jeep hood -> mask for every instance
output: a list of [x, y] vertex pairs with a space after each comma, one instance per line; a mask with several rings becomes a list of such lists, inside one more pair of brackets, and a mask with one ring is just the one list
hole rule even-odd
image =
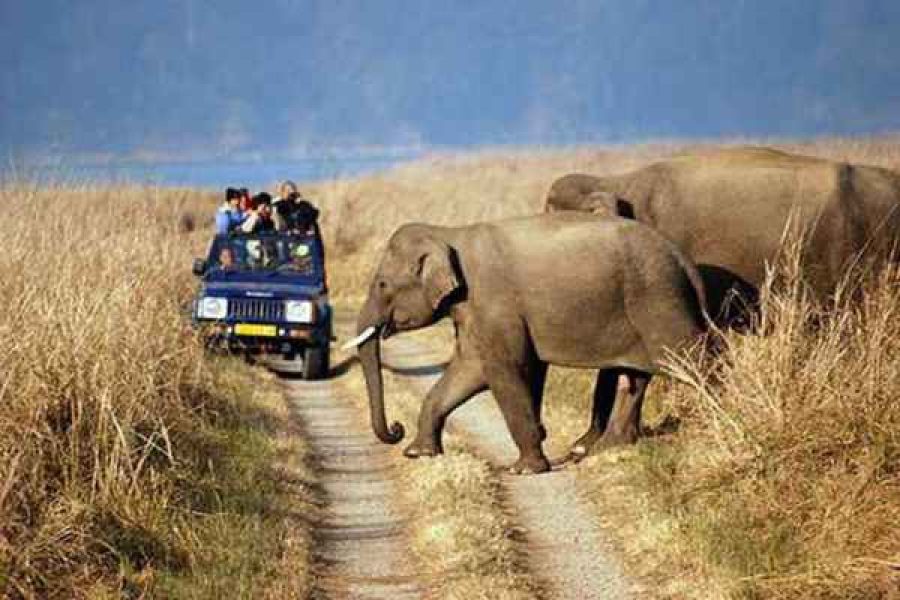
[[271, 298], [280, 298], [299, 296], [316, 296], [323, 293], [324, 289], [321, 279], [315, 275], [302, 275], [294, 273], [285, 274], [272, 272], [218, 272], [208, 274], [204, 281], [204, 291], [206, 295], [213, 295], [220, 294], [226, 296], [245, 295], [250, 297]]

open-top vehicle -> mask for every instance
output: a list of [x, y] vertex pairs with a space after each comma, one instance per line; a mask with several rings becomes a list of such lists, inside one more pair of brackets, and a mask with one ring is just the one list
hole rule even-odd
[[332, 332], [332, 312], [328, 302], [323, 249], [320, 238], [312, 234], [274, 233], [216, 235], [212, 242], [207, 258], [194, 260], [193, 271], [202, 281], [194, 302], [192, 317], [194, 325], [204, 327], [211, 345], [245, 353], [277, 355], [297, 366], [305, 379], [326, 378], [329, 367], [329, 348]]

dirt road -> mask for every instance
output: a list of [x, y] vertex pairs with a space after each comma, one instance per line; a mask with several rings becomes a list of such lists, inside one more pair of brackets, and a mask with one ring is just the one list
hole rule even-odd
[[425, 590], [416, 575], [415, 565], [409, 565], [404, 514], [395, 501], [398, 495], [393, 471], [398, 457], [371, 435], [366, 416], [341, 393], [340, 381], [311, 382], [285, 379], [283, 383], [292, 410], [310, 443], [321, 488], [319, 496], [323, 504], [323, 516], [315, 526], [316, 558], [314, 567], [313, 598], [387, 598], [398, 599], [423, 597]]
[[[320, 482], [324, 516], [315, 526], [316, 556], [314, 598], [416, 598], [428, 596], [427, 584], [417, 579], [416, 568], [408, 562], [406, 515], [397, 502], [396, 466], [404, 459], [397, 448], [379, 443], [371, 432], [362, 399], [348, 397], [342, 386], [351, 377], [362, 377], [358, 368], [351, 368], [325, 382], [283, 380], [290, 405], [313, 449]], [[520, 554], [527, 559], [530, 574], [543, 597], [557, 599], [622, 599], [640, 597], [640, 588], [627, 578], [587, 502], [578, 495], [574, 471], [562, 470], [536, 476], [508, 476], [499, 468], [496, 475], [507, 501], [506, 510], [514, 524], [524, 532]], [[473, 451], [499, 466], [513, 462], [516, 451], [493, 399], [485, 393], [455, 412], [447, 426], [461, 433]], [[446, 356], [418, 337], [398, 336], [383, 344], [383, 363], [418, 393], [423, 394], [440, 375], [440, 366]], [[337, 323], [343, 337], [349, 337], [353, 327], [346, 321]]]

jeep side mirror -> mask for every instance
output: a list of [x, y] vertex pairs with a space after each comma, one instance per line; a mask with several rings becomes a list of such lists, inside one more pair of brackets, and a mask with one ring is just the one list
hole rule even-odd
[[193, 274], [198, 277], [202, 276], [205, 272], [207, 268], [207, 264], [205, 260], [200, 258], [195, 258], [193, 262], [192, 269]]

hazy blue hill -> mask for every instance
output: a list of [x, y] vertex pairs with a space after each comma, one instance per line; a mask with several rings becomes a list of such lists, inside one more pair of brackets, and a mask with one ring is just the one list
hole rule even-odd
[[729, 2], [648, 0], [407, 1], [175, 0], [135, 3], [112, 0], [4, 0], [0, 5], [0, 144], [7, 149], [74, 151], [180, 150], [226, 154], [269, 146], [279, 139], [289, 148], [329, 145], [544, 143], [726, 134], [775, 135], [864, 132], [900, 129], [900, 3], [895, 0], [762, 0]]

